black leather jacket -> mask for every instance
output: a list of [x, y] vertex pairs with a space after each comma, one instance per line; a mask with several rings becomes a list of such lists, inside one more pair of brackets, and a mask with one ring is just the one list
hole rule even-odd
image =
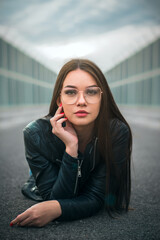
[[[56, 200], [60, 203], [62, 211], [62, 215], [55, 220], [61, 221], [68, 220], [66, 221], [73, 220], [89, 217], [97, 213], [104, 206], [105, 200], [106, 172], [106, 167], [104, 162], [100, 158], [99, 154], [95, 151], [97, 142], [97, 138], [94, 138], [86, 147], [84, 154], [79, 152], [78, 158], [74, 158], [65, 152], [65, 145], [57, 136], [52, 133], [52, 127], [50, 123], [50, 118], [41, 118], [30, 123], [23, 129], [25, 148], [25, 155], [33, 175], [23, 187], [22, 192], [24, 195], [38, 201], [52, 200]], [[125, 161], [125, 154], [128, 143], [129, 132], [127, 127], [124, 123], [117, 119], [113, 119], [110, 126], [111, 132], [118, 131], [118, 135], [112, 139], [115, 162], [119, 165]]]

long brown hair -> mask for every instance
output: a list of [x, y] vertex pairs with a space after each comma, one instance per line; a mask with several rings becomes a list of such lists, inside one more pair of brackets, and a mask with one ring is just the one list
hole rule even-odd
[[[97, 65], [91, 61], [86, 59], [72, 59], [63, 66], [60, 71], [57, 78], [55, 85], [51, 102], [48, 115], [46, 117], [54, 115], [58, 107], [57, 104], [57, 99], [59, 98], [63, 83], [68, 73], [77, 69], [83, 70], [91, 75], [96, 80], [97, 84], [103, 92], [101, 102], [100, 113], [96, 120], [96, 134], [98, 138], [98, 149], [102, 158], [106, 163], [107, 174], [106, 175], [106, 198], [105, 205], [108, 212], [111, 217], [113, 212], [119, 213], [123, 209], [128, 211], [130, 199], [131, 189], [131, 172], [130, 168], [132, 147], [132, 135], [130, 127], [125, 119], [122, 115], [115, 102], [112, 94], [108, 84], [104, 75]], [[110, 130], [110, 121], [115, 118], [118, 119], [124, 123], [128, 128], [129, 132], [129, 136], [126, 162], [122, 165], [121, 177], [114, 167], [113, 161], [112, 142]], [[111, 187], [112, 178], [116, 179], [116, 180], [119, 185], [114, 191]], [[111, 199], [113, 196], [116, 200]]]

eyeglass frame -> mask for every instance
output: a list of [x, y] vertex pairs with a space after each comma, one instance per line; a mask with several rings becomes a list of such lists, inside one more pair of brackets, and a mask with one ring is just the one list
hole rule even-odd
[[[80, 93], [78, 92], [83, 92], [84, 93], [84, 91], [88, 88], [94, 88], [92, 87], [88, 87], [84, 90], [80, 90], [82, 91], [76, 89], [77, 92]], [[100, 100], [101, 98], [101, 94], [103, 93], [100, 87], [96, 86], [93, 86], [99, 88], [100, 90]], [[77, 99], [74, 103], [69, 104], [71, 103], [67, 103], [65, 104], [71, 105], [75, 104], [77, 102], [78, 98]], [[85, 95], [83, 93], [83, 96], [86, 102], [88, 103], [86, 99]], [[96, 104], [94, 103], [89, 103], [90, 104]], [[60, 94], [62, 97], [61, 93], [60, 91]]]

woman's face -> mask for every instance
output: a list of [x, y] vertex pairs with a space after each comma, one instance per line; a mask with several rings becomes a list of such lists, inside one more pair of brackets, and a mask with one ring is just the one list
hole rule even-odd
[[[101, 101], [101, 95], [99, 100], [95, 103], [88, 103], [84, 97], [84, 92], [78, 92], [78, 97], [75, 103], [73, 104], [67, 104], [64, 100], [62, 96], [61, 96], [60, 100], [62, 103], [63, 108], [65, 115], [72, 124], [76, 126], [83, 126], [88, 125], [94, 122], [97, 117], [99, 113]], [[87, 87], [95, 86], [99, 87], [98, 86], [94, 78], [88, 73], [80, 69], [76, 69], [76, 70], [69, 72], [64, 80], [61, 93], [67, 90], [68, 89], [79, 91], [85, 91]], [[78, 111], [82, 111], [80, 112], [78, 114]]]

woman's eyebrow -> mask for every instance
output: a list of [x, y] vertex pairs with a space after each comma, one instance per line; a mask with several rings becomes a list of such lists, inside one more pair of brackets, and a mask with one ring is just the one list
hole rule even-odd
[[68, 85], [63, 88], [68, 88], [66, 87], [71, 88], [75, 88], [77, 87], [72, 85]]
[[[63, 88], [77, 88], [77, 87], [72, 85], [68, 85]], [[89, 85], [91, 86], [87, 86], [86, 88], [93, 87], [97, 87], [97, 85]]]
[[91, 87], [97, 87], [97, 85], [91, 85], [86, 88]]

